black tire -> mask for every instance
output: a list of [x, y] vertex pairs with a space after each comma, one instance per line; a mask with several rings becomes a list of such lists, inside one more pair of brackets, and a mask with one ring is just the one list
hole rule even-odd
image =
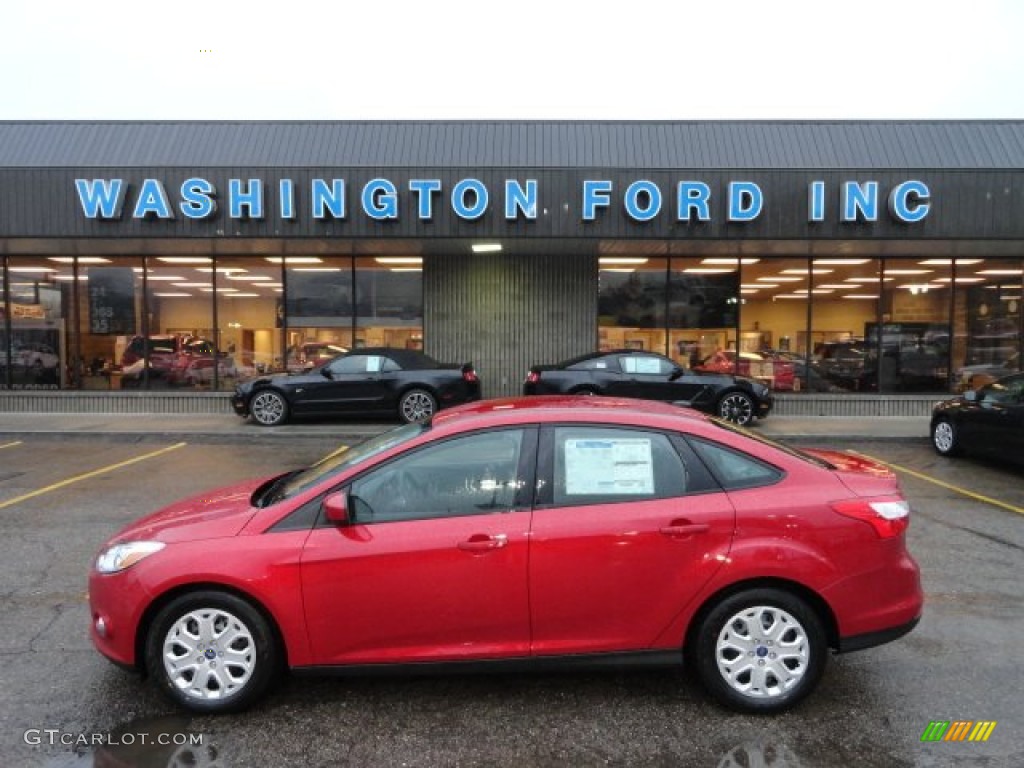
[[254, 421], [261, 426], [271, 427], [281, 425], [287, 420], [289, 411], [287, 402], [282, 394], [272, 389], [261, 389], [255, 391], [250, 398], [249, 409]]
[[688, 658], [705, 688], [717, 701], [730, 708], [749, 713], [773, 713], [789, 708], [810, 693], [818, 685], [825, 668], [828, 651], [825, 632], [820, 618], [805, 601], [786, 591], [770, 588], [758, 588], [727, 596], [705, 615], [691, 636]]
[[942, 418], [934, 422], [931, 429], [931, 440], [933, 447], [939, 455], [949, 457], [961, 455], [963, 451], [958, 428], [950, 419]]
[[716, 413], [722, 419], [741, 426], [748, 426], [756, 419], [756, 411], [753, 399], [745, 393], [738, 390], [732, 390], [723, 394], [716, 406]]
[[263, 615], [248, 602], [232, 594], [208, 590], [181, 595], [162, 608], [151, 625], [146, 641], [145, 662], [148, 671], [164, 695], [180, 706], [197, 713], [220, 713], [240, 711], [250, 706], [265, 694], [280, 672], [282, 656], [275, 634]]
[[405, 423], [423, 422], [429, 420], [437, 411], [437, 400], [429, 391], [419, 388], [414, 388], [403, 393], [398, 403], [398, 416]]

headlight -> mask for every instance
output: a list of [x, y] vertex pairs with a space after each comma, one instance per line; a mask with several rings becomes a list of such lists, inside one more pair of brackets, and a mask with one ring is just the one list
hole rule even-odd
[[163, 549], [165, 544], [161, 542], [151, 541], [135, 541], [114, 545], [103, 551], [97, 558], [95, 566], [97, 571], [104, 574], [115, 573], [124, 570], [150, 555]]

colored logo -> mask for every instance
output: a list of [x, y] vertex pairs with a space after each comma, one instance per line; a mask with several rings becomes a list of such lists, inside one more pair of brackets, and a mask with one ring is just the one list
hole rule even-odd
[[925, 742], [937, 742], [941, 741], [954, 742], [972, 741], [977, 742], [987, 742], [996, 727], [998, 721], [931, 721], [922, 734], [920, 741]]

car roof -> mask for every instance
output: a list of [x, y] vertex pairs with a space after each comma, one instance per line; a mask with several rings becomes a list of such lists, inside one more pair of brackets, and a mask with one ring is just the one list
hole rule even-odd
[[608, 350], [588, 353], [571, 358], [563, 360], [556, 364], [556, 367], [563, 368], [589, 360], [614, 355], [643, 355], [664, 357], [664, 355], [656, 352], [641, 350], [622, 348]]
[[351, 349], [345, 356], [364, 355], [379, 355], [389, 357], [403, 368], [438, 368], [438, 362], [421, 351], [386, 347], [366, 347], [357, 349]]
[[642, 424], [660, 420], [682, 419], [692, 424], [705, 423], [710, 418], [701, 412], [661, 402], [617, 397], [569, 395], [546, 395], [542, 396], [515, 397], [478, 401], [441, 411], [432, 420], [433, 425], [461, 429], [472, 428], [477, 421], [479, 427], [506, 425], [532, 422], [579, 421], [616, 421], [620, 419]]

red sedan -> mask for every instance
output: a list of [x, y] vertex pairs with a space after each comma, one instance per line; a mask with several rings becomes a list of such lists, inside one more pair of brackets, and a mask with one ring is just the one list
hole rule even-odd
[[464, 667], [493, 661], [500, 670], [567, 664], [690, 664], [714, 698], [737, 709], [765, 712], [787, 708], [810, 692], [821, 679], [829, 651], [848, 652], [890, 641], [913, 629], [923, 610], [919, 571], [904, 542], [910, 512], [892, 472], [865, 459], [837, 452], [796, 452], [697, 413], [654, 402], [566, 396], [485, 401], [440, 412], [430, 423], [405, 425], [305, 469], [200, 495], [130, 524], [103, 547], [90, 574], [91, 636], [98, 649], [115, 662], [147, 671], [172, 700], [196, 712], [241, 710], [263, 695], [282, 671], [371, 670], [398, 665]]

